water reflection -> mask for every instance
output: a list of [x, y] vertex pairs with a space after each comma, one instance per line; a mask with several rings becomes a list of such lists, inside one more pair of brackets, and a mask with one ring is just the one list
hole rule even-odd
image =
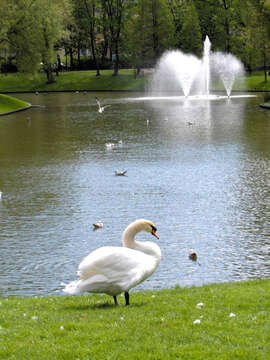
[[[98, 113], [94, 94], [69, 93], [40, 95], [23, 94], [17, 96], [26, 101], [44, 106], [1, 118], [0, 125], [0, 189], [3, 193], [0, 203], [0, 224], [1, 228], [0, 247], [0, 295], [44, 295], [61, 293], [61, 282], [67, 282], [75, 278], [77, 265], [84, 256], [97, 247], [105, 245], [120, 245], [121, 234], [126, 225], [136, 218], [143, 217], [153, 220], [157, 224], [163, 257], [160, 267], [155, 275], [142, 284], [140, 288], [154, 288], [228, 281], [269, 276], [269, 162], [269, 122], [270, 112], [259, 109], [260, 98], [237, 98], [208, 101], [143, 100], [136, 94], [97, 94], [103, 103], [112, 105], [102, 114]], [[198, 262], [191, 262], [188, 257], [190, 247], [197, 250]], [[105, 226], [99, 231], [92, 232], [92, 224], [101, 219]], [[118, 169], [128, 169], [127, 177], [116, 177], [113, 172]], [[148, 239], [147, 235], [140, 235], [140, 239]], [[107, 143], [117, 144], [108, 149]]]

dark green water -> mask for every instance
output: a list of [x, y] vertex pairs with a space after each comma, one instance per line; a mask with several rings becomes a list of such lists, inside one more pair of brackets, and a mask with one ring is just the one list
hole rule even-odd
[[[140, 94], [106, 93], [97, 94], [105, 104], [112, 105], [102, 114], [98, 114], [94, 94], [41, 94], [39, 95], [21, 94], [16, 97], [43, 106], [0, 118], [0, 188], [2, 195], [0, 206], [0, 295], [38, 295], [61, 294], [61, 282], [67, 282], [76, 278], [77, 265], [89, 252], [103, 245], [121, 245], [121, 234], [125, 227], [136, 218], [147, 218], [155, 222], [160, 238], [159, 243], [163, 257], [158, 271], [138, 288], [158, 288], [240, 280], [270, 276], [270, 111], [259, 108], [261, 97], [249, 97], [217, 98], [213, 100], [186, 100], [175, 98], [149, 99]], [[195, 248], [199, 256], [196, 263], [188, 259], [189, 248]], [[91, 224], [99, 220], [104, 223], [103, 229], [93, 232]], [[127, 169], [127, 177], [116, 177], [113, 171]], [[147, 234], [141, 234], [140, 240], [155, 240]]]

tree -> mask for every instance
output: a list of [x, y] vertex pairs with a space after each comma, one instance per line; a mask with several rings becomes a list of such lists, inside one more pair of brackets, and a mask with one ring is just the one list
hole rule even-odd
[[181, 49], [186, 52], [195, 54], [200, 57], [202, 49], [202, 36], [200, 26], [199, 19], [196, 8], [192, 0], [188, 0], [184, 5], [182, 9], [182, 27], [178, 35], [179, 41], [178, 39], [178, 44], [180, 44]]
[[[80, 35], [79, 39], [81, 40], [82, 38], [86, 40], [86, 44], [90, 41], [91, 52], [96, 69], [96, 75], [99, 76], [100, 74], [100, 68], [98, 59], [97, 42], [96, 38], [97, 36], [97, 25], [99, 21], [97, 14], [97, 2], [94, 0], [73, 0], [73, 13]], [[100, 10], [98, 7], [99, 12], [100, 14]]]
[[139, 0], [136, 7], [132, 8], [127, 26], [128, 51], [130, 55], [131, 62], [136, 69], [136, 76], [140, 73], [141, 68], [147, 65], [153, 64], [154, 55], [153, 48], [153, 41], [152, 28], [151, 15], [149, 9], [149, 1]]
[[37, 67], [41, 60], [40, 54], [37, 50], [37, 46], [39, 45], [39, 39], [40, 35], [38, 31], [34, 31], [34, 29], [39, 29], [39, 24], [36, 15], [38, 13], [38, 9], [37, 5], [29, 0], [11, 0], [7, 9], [7, 18], [11, 21], [7, 26], [5, 37], [6, 37], [6, 42], [10, 51], [15, 53], [17, 61], [17, 66], [20, 71], [31, 72], [38, 68]]
[[11, 21], [6, 25], [5, 36], [5, 40], [8, 44], [10, 49], [15, 52], [16, 56], [17, 64], [19, 70], [25, 72], [34, 72], [39, 66], [41, 61], [43, 62], [48, 82], [53, 82], [54, 80], [52, 73], [53, 65], [56, 61], [56, 56], [54, 47], [61, 35], [62, 26], [63, 8], [66, 1], [54, 0], [2, 0], [7, 12], [7, 18]]
[[59, 1], [51, 0], [42, 0], [40, 4], [42, 8], [40, 12], [40, 16], [39, 20], [41, 37], [40, 38], [40, 51], [43, 64], [44, 70], [47, 76], [47, 82], [50, 83], [55, 82], [53, 74], [53, 70], [57, 61], [56, 58], [55, 46], [57, 42], [61, 37], [62, 23], [62, 13]]
[[123, 13], [125, 4], [125, 0], [107, 0], [103, 2], [103, 6], [106, 16], [107, 17], [103, 20], [107, 22], [109, 31], [110, 41], [110, 45], [113, 52], [114, 70], [113, 76], [117, 76], [119, 69], [119, 45], [121, 32], [123, 24], [122, 22], [123, 18]]
[[128, 38], [129, 50], [132, 61], [138, 72], [140, 71], [141, 66], [153, 66], [163, 52], [174, 45], [173, 34], [173, 25], [171, 22], [171, 17], [168, 6], [166, 1], [160, 0], [139, 0], [136, 7], [132, 9], [129, 19], [128, 28]]
[[248, 51], [248, 60], [251, 68], [255, 68], [262, 67], [264, 71], [265, 77], [265, 82], [267, 82], [267, 75], [268, 65], [270, 61], [269, 51], [270, 47], [270, 0], [243, 0], [241, 4], [241, 13], [242, 19], [246, 26], [246, 32], [245, 32]]
[[243, 24], [239, 12], [239, 3], [242, 0], [193, 0], [197, 9], [202, 36], [203, 40], [208, 35], [211, 41], [213, 49], [225, 52], [230, 52], [234, 53], [240, 51], [243, 44], [242, 40], [243, 30]]

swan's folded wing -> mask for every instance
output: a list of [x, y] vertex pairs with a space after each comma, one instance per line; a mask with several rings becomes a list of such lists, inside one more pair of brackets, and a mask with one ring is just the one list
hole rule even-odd
[[82, 278], [87, 277], [91, 274], [105, 274], [108, 272], [115, 271], [124, 274], [130, 269], [138, 268], [140, 266], [146, 261], [148, 260], [148, 256], [138, 251], [132, 249], [121, 247], [101, 247], [91, 253], [79, 264], [78, 271], [78, 275]]

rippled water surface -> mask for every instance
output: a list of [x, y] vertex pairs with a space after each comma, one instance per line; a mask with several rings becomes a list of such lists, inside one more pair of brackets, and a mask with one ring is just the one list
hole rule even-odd
[[[261, 97], [240, 97], [197, 100], [185, 100], [174, 97], [145, 99], [144, 94], [98, 93], [104, 104], [111, 104], [102, 115], [97, 112], [94, 93], [64, 93], [60, 94], [17, 94], [18, 98], [43, 106], [0, 118], [0, 189], [2, 193], [0, 204], [0, 296], [15, 295], [31, 296], [38, 295], [61, 294], [61, 283], [76, 279], [77, 265], [89, 252], [103, 245], [121, 245], [121, 232], [134, 219], [143, 217], [153, 220], [157, 226], [163, 258], [159, 268], [155, 274], [137, 288], [152, 289], [175, 286], [198, 285], [206, 283], [269, 277], [270, 273], [270, 176], [270, 111], [259, 109]], [[189, 248], [197, 249], [198, 257], [197, 263], [188, 259]], [[93, 232], [92, 223], [100, 220], [104, 223], [103, 229]], [[113, 171], [127, 169], [127, 177], [116, 177]], [[141, 234], [137, 237], [142, 240], [156, 240], [146, 234]]]

